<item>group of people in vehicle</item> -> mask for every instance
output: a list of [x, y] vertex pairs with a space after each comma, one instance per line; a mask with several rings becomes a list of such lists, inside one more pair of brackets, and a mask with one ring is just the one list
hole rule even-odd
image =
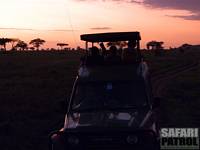
[[101, 43], [99, 44], [101, 48], [100, 49], [95, 46], [91, 47], [89, 50], [89, 54], [85, 57], [80, 60], [86, 65], [94, 65], [107, 64], [111, 64], [128, 63], [133, 63], [137, 62], [138, 58], [138, 53], [136, 47], [136, 41], [129, 41], [127, 45], [127, 48], [119, 50], [116, 46], [110, 46], [109, 50], [106, 50], [106, 49], [103, 43]]

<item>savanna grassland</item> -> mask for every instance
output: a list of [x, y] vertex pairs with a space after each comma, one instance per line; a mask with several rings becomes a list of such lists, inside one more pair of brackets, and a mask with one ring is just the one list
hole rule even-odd
[[[1, 150], [9, 150], [13, 149], [18, 150], [48, 150], [48, 134], [53, 130], [60, 129], [63, 125], [65, 111], [66, 101], [70, 94], [73, 82], [75, 78], [79, 64], [81, 52], [73, 51], [61, 51], [57, 52], [8, 52], [0, 53], [0, 147]], [[200, 115], [198, 111], [200, 108], [200, 95], [198, 91], [200, 91], [200, 67], [175, 78], [173, 81], [169, 82], [162, 104], [164, 115], [162, 119], [162, 126], [168, 126], [170, 125], [175, 127], [186, 126], [198, 126], [199, 121], [197, 119]], [[152, 74], [166, 70], [171, 67], [182, 64], [187, 64], [200, 58], [200, 53], [195, 51], [183, 53], [175, 52], [165, 52], [164, 56], [156, 57], [151, 53], [144, 52], [144, 54], [147, 61], [150, 65], [150, 70]]]
[[63, 125], [65, 101], [70, 94], [72, 85], [76, 74], [79, 63], [80, 52], [74, 52], [20, 52], [18, 53], [1, 53], [0, 56], [0, 124], [0, 150], [8, 149], [23, 150], [43, 150], [48, 148], [48, 143], [47, 136], [51, 131], [59, 128]]
[[167, 72], [172, 70], [176, 72], [176, 70], [182, 66], [189, 65], [195, 63], [197, 63], [196, 67], [188, 71], [181, 73], [177, 75], [173, 78], [162, 83], [166, 86], [163, 91], [162, 95], [161, 108], [161, 118], [160, 123], [161, 127], [200, 127], [200, 111], [199, 113], [200, 105], [200, 67], [199, 63], [200, 57], [200, 49], [188, 49], [185, 53], [181, 53], [178, 51], [171, 51], [165, 52], [164, 56], [156, 57], [150, 53], [151, 54], [146, 53], [144, 54], [149, 62], [150, 68], [152, 75], [159, 75], [166, 76]]

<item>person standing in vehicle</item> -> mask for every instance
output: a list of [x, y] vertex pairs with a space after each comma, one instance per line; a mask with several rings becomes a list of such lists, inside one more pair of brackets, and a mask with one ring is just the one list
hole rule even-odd
[[115, 46], [111, 46], [109, 52], [110, 50], [110, 54], [109, 55], [105, 57], [105, 62], [108, 63], [113, 64], [117, 64], [121, 62], [121, 57], [117, 55], [117, 47]]
[[103, 57], [106, 56], [106, 49], [103, 43], [102, 42], [99, 44], [102, 50], [102, 55]]
[[122, 53], [122, 58], [123, 62], [128, 63], [132, 63], [136, 62], [137, 58], [136, 45], [136, 41], [129, 41], [128, 44], [128, 48], [124, 49]]
[[100, 54], [99, 50], [96, 46], [92, 46], [94, 47], [90, 48], [91, 55], [87, 57], [86, 64], [87, 65], [98, 65], [103, 63], [103, 58]]

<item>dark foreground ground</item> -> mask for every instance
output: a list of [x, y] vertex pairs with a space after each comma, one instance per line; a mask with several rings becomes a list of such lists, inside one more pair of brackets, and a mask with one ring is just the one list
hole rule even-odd
[[[64, 110], [65, 102], [70, 95], [71, 89], [79, 64], [80, 52], [23, 52], [19, 53], [0, 53], [0, 149], [3, 150], [48, 150], [48, 135], [52, 130], [59, 129], [63, 124], [65, 111]], [[165, 93], [164, 101], [162, 102], [163, 112], [162, 122], [161, 126], [171, 126], [178, 127], [187, 126], [189, 127], [194, 126], [198, 127], [200, 122], [197, 118], [200, 118], [200, 92], [200, 67], [177, 77], [169, 83]], [[167, 52], [164, 56], [156, 57], [150, 53], [144, 53], [150, 66], [152, 74], [153, 73], [175, 66], [179, 64], [189, 63], [196, 59], [200, 58], [199, 52], [194, 52], [186, 54], [181, 54], [177, 52]]]

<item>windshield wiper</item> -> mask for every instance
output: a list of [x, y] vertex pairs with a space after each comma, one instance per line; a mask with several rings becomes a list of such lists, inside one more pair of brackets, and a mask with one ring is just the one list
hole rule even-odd
[[100, 107], [96, 107], [86, 108], [79, 108], [81, 107], [73, 109], [72, 108], [72, 112], [91, 112], [100, 111], [104, 109], [105, 108]]
[[119, 107], [106, 106], [102, 107], [98, 107], [84, 108], [77, 108], [72, 110], [72, 112], [92, 112], [107, 111], [121, 111], [132, 110], [136, 110], [143, 109], [145, 108], [141, 106], [137, 107], [139, 106], [131, 106]]

